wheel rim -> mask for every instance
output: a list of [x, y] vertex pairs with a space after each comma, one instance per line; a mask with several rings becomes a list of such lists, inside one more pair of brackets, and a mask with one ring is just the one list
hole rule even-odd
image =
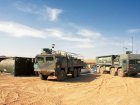
[[99, 67], [97, 67], [97, 73], [100, 73]]
[[122, 76], [122, 73], [120, 69], [119, 72], [119, 76]]
[[101, 67], [100, 72], [102, 75], [104, 72], [103, 67]]
[[118, 75], [121, 77], [124, 77], [125, 75], [122, 70], [123, 69], [119, 69], [118, 71]]
[[111, 75], [115, 76], [115, 69], [113, 67], [111, 70]]

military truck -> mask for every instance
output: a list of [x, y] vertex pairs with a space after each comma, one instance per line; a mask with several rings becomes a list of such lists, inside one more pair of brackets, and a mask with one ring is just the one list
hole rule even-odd
[[75, 54], [62, 51], [54, 51], [48, 48], [44, 48], [42, 53], [35, 56], [37, 57], [35, 57], [34, 70], [36, 73], [37, 71], [39, 75], [42, 80], [47, 80], [48, 76], [56, 76], [56, 77], [58, 81], [62, 81], [66, 79], [67, 75], [68, 74], [72, 74], [72, 78], [73, 76], [74, 78], [79, 76], [81, 71], [81, 67], [82, 69], [84, 65], [84, 63], [82, 59], [75, 56]]
[[102, 56], [96, 57], [97, 73], [103, 74], [103, 73], [107, 72], [114, 76], [117, 75], [123, 77], [127, 75], [130, 76], [134, 76], [138, 74], [136, 73], [140, 73], [140, 54], [123, 54], [119, 55], [114, 55]]

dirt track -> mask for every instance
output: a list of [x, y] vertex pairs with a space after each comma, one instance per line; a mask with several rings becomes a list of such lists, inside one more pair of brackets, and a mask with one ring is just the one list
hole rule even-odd
[[47, 81], [40, 80], [40, 78], [38, 77], [15, 77], [5, 74], [0, 74], [0, 105], [29, 105], [27, 104], [34, 105], [140, 105], [140, 75], [134, 78], [132, 77], [127, 77], [123, 78], [119, 77], [114, 77], [107, 74], [103, 75], [99, 75], [91, 74], [81, 75], [80, 77], [73, 79], [74, 78], [69, 78], [64, 82], [58, 82], [55, 80], [51, 79], [51, 78]]

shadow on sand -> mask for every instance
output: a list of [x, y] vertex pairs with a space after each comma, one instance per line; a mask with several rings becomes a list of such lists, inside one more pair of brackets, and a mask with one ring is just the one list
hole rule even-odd
[[140, 73], [139, 73], [135, 76], [130, 76], [128, 77], [136, 78], [140, 78]]
[[88, 73], [86, 74], [81, 74], [79, 77], [73, 78], [69, 75], [67, 76], [66, 80], [62, 81], [58, 81], [55, 79], [48, 79], [48, 81], [62, 82], [68, 82], [72, 83], [79, 82], [90, 82], [94, 80], [101, 75], [94, 74]]

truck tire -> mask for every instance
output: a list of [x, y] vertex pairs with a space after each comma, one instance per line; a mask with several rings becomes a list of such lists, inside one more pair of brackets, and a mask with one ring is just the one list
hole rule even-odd
[[64, 70], [60, 70], [58, 73], [57, 78], [58, 81], [62, 81], [66, 79], [66, 74]]
[[118, 76], [123, 77], [125, 76], [125, 74], [123, 70], [122, 69], [118, 69]]
[[80, 69], [81, 68], [77, 69], [77, 77], [81, 76], [80, 75]]
[[111, 68], [110, 73], [112, 76], [116, 76], [115, 68]]
[[73, 78], [77, 77], [77, 69], [74, 69], [73, 73], [72, 71], [72, 76]]
[[42, 81], [43, 80], [47, 80], [48, 76], [46, 75], [39, 74], [39, 75]]
[[104, 70], [102, 66], [100, 69], [100, 74], [104, 74]]

